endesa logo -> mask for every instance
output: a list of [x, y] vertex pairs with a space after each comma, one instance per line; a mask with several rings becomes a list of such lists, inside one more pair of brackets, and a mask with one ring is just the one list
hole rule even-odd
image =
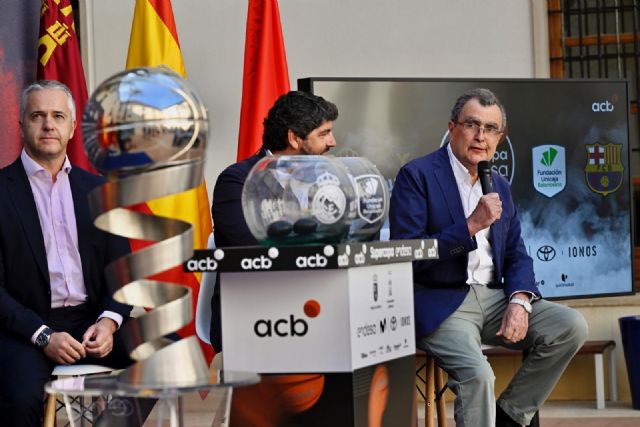
[[[291, 314], [287, 317], [276, 319], [258, 319], [254, 324], [253, 328], [256, 335], [261, 338], [277, 336], [278, 337], [301, 337], [306, 335], [309, 329], [309, 324], [304, 318], [296, 318], [295, 314]], [[321, 310], [320, 304], [315, 300], [312, 299], [305, 302], [303, 309], [305, 315], [309, 318], [314, 318], [318, 316]]]

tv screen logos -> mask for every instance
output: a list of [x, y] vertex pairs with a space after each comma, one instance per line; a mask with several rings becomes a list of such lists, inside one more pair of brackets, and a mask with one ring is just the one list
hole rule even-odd
[[593, 112], [613, 112], [615, 108], [613, 104], [611, 102], [607, 101], [602, 101], [604, 102], [593, 102], [591, 107]]
[[564, 189], [566, 185], [566, 171], [565, 148], [557, 145], [540, 145], [532, 148], [532, 156], [533, 166], [532, 170], [533, 176], [533, 185], [535, 190], [548, 197], [553, 197]]
[[556, 251], [553, 247], [548, 245], [544, 245], [539, 248], [538, 249], [536, 253], [537, 258], [541, 261], [546, 262], [550, 261], [554, 259], [556, 255]]

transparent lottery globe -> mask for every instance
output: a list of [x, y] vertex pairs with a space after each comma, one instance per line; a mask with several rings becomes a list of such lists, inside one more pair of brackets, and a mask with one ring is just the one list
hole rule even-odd
[[261, 244], [270, 246], [320, 243], [339, 243], [345, 239], [356, 213], [356, 194], [347, 170], [340, 161], [328, 156], [280, 156], [263, 158], [252, 168], [244, 185], [242, 196], [242, 205], [245, 219], [251, 232]]
[[375, 166], [367, 159], [360, 157], [341, 157], [336, 158], [346, 166], [356, 194], [356, 214], [351, 226], [347, 237], [347, 241], [369, 241], [375, 239], [387, 218], [389, 209], [389, 192], [384, 178]]

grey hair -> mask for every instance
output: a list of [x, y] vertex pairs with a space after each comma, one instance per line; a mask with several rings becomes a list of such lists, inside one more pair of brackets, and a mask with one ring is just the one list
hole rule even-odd
[[54, 80], [38, 80], [29, 85], [28, 87], [23, 90], [21, 98], [20, 111], [20, 118], [21, 124], [24, 120], [24, 116], [28, 97], [32, 92], [48, 89], [61, 90], [67, 95], [67, 100], [68, 106], [71, 112], [71, 116], [75, 121], [76, 117], [76, 109], [75, 104], [71, 90], [64, 84]]
[[466, 91], [457, 99], [451, 112], [450, 121], [457, 122], [460, 114], [467, 102], [475, 98], [483, 107], [496, 105], [500, 108], [502, 115], [502, 128], [506, 130], [507, 124], [506, 110], [495, 94], [486, 88], [475, 88]]

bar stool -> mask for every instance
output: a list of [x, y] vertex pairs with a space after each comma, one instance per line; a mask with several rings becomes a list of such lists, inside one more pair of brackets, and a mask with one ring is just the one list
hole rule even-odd
[[[443, 380], [442, 370], [435, 362], [432, 356], [420, 349], [416, 349], [416, 359], [424, 359], [424, 363], [421, 364], [416, 371], [416, 376], [424, 385], [425, 389], [424, 394], [417, 383], [416, 386], [418, 391], [424, 399], [425, 403], [425, 427], [435, 427], [436, 414], [437, 416], [437, 427], [447, 427], [446, 401], [444, 396], [447, 386]], [[421, 376], [421, 372], [424, 367], [425, 373], [424, 377]]]

